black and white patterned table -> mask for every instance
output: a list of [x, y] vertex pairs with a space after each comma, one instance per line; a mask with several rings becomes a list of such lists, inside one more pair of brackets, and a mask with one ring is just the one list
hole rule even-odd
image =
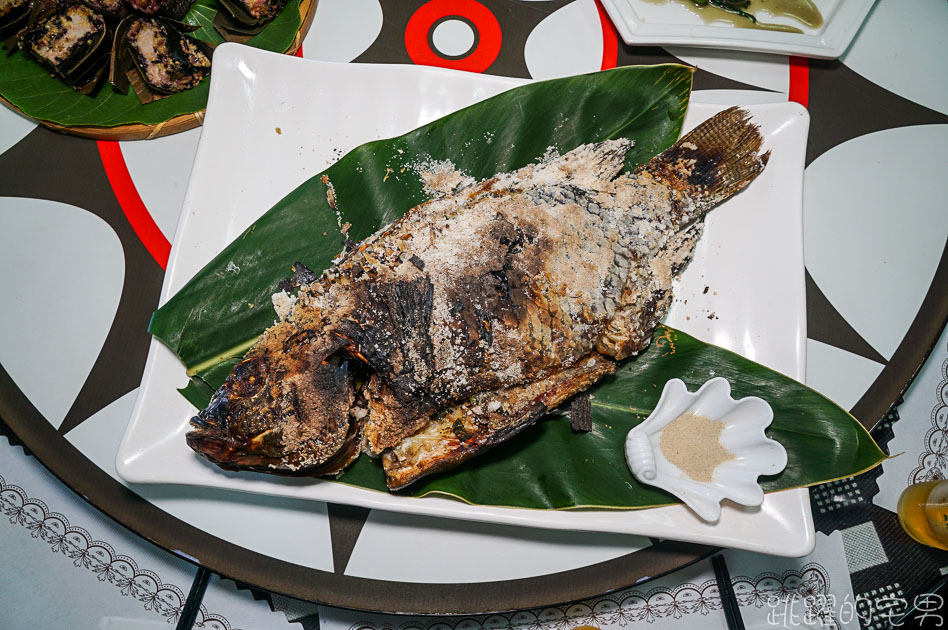
[[[0, 412], [6, 433], [29, 448], [63, 482], [117, 521], [174, 552], [168, 554], [123, 531], [123, 545], [138, 547], [174, 580], [151, 569], [153, 582], [188, 590], [188, 559], [262, 586], [332, 603], [386, 609], [397, 599], [440, 610], [487, 610], [510, 589], [532, 590], [536, 606], [566, 601], [577, 583], [625, 586], [643, 575], [671, 569], [702, 552], [691, 546], [664, 548], [634, 537], [540, 532], [451, 522], [209, 490], [125, 485], [114, 472], [114, 456], [140, 382], [148, 340], [145, 328], [155, 306], [200, 130], [145, 142], [99, 142], [58, 135], [4, 110], [0, 112]], [[872, 427], [880, 445], [913, 433], [901, 426], [925, 427], [903, 458], [917, 458], [921, 474], [889, 473], [890, 467], [815, 488], [811, 494], [817, 529], [825, 535], [815, 553], [845, 558], [846, 567], [808, 557], [841, 587], [862, 602], [913, 592], [948, 563], [943, 554], [912, 544], [897, 526], [891, 495], [910, 481], [945, 473], [944, 418], [924, 404], [937, 378], [929, 375], [907, 393], [913, 412], [892, 408], [935, 344], [927, 375], [947, 348], [939, 336], [948, 315], [948, 221], [941, 181], [948, 143], [948, 77], [941, 66], [948, 43], [948, 5], [938, 0], [879, 0], [850, 49], [836, 62], [695, 49], [624, 46], [595, 0], [321, 0], [301, 56], [340, 62], [427, 63], [509, 76], [547, 78], [630, 64], [677, 61], [696, 65], [695, 88], [744, 99], [801, 102], [811, 113], [804, 196], [807, 285], [807, 381]], [[10, 523], [55, 546], [68, 539], [88, 547], [97, 535], [67, 537], [71, 524], [96, 513], [38, 470], [20, 497], [9, 471], [40, 467], [13, 447], [0, 460], [0, 495]], [[769, 572], [799, 580], [806, 566], [775, 558], [736, 558], [750, 584]], [[30, 515], [15, 506], [54, 495], [74, 510], [55, 522], [35, 507]], [[15, 542], [0, 519], [0, 554], [14, 549], [23, 563], [43, 546]], [[547, 617], [610, 626], [609, 619], [562, 607]], [[696, 565], [695, 575], [667, 577], [652, 597], [698, 581], [703, 565]], [[394, 531], [407, 543], [400, 553], [381, 560], [378, 552]], [[329, 612], [326, 624], [358, 622]], [[508, 616], [484, 627], [528, 622]], [[440, 559], [441, 549], [457, 555], [449, 568]], [[43, 560], [36, 571], [56, 572], [55, 564]]]

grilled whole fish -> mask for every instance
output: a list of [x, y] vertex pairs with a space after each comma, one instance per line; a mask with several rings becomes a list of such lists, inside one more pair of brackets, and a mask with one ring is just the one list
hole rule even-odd
[[624, 138], [581, 146], [563, 155], [476, 183], [454, 178], [455, 188], [436, 195], [358, 245], [316, 280], [302, 287], [291, 311], [263, 334], [192, 423], [187, 442], [196, 452], [225, 468], [309, 475], [338, 474], [362, 452], [381, 457], [389, 488], [398, 489], [427, 474], [448, 468], [521, 431], [557, 405], [615, 370], [615, 361], [642, 351], [671, 304], [671, 281], [691, 259], [708, 210], [747, 186], [765, 167], [770, 153], [760, 154], [761, 136], [744, 111], [734, 107], [709, 119], [645, 166], [617, 177], [632, 143]]

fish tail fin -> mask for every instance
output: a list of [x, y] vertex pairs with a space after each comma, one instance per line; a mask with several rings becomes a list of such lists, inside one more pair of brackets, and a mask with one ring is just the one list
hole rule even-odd
[[683, 137], [671, 147], [645, 165], [644, 170], [671, 187], [687, 195], [699, 211], [706, 211], [742, 190], [762, 172], [770, 157], [770, 152], [760, 153], [763, 139], [759, 131], [759, 126], [750, 122], [750, 113], [734, 106], [708, 119]]

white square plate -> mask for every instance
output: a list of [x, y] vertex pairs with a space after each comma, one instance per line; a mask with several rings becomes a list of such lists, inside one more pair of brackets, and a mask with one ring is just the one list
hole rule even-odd
[[[306, 179], [322, 171], [345, 151], [369, 140], [399, 135], [460, 108], [526, 82], [519, 80], [415, 66], [324, 63], [279, 55], [227, 43], [215, 51], [208, 111], [161, 294], [162, 304], [255, 219]], [[626, 533], [692, 541], [786, 555], [806, 555], [815, 542], [807, 490], [793, 490], [768, 495], [761, 509], [726, 506], [716, 526], [703, 523], [682, 505], [635, 511], [552, 512], [467, 505], [447, 498], [412, 498], [365, 490], [327, 480], [284, 478], [255, 473], [227, 473], [199, 458], [186, 445], [184, 435], [196, 410], [175, 391], [187, 383], [184, 367], [164, 345], [153, 339], [136, 405], [117, 457], [117, 472], [128, 482], [188, 484], [356, 505], [385, 510], [545, 528]], [[766, 170], [748, 190], [712, 212], [694, 260], [683, 276], [668, 323], [706, 340], [729, 348], [798, 379], [803, 379], [805, 330], [802, 235], [802, 181], [808, 114], [793, 103], [748, 106], [774, 154]], [[685, 125], [690, 128], [725, 107], [692, 102]]]
[[814, 0], [825, 20], [819, 28], [809, 28], [789, 18], [773, 18], [766, 21], [799, 27], [804, 33], [791, 33], [736, 27], [726, 22], [706, 24], [693, 8], [672, 0], [662, 4], [647, 0], [602, 0], [603, 5], [613, 21], [622, 39], [629, 45], [675, 45], [800, 55], [809, 57], [835, 59], [846, 50], [872, 6], [874, 0]]

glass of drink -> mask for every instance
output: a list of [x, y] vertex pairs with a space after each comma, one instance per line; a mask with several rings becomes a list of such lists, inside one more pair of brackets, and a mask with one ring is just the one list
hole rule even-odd
[[948, 480], [934, 480], [908, 486], [902, 493], [899, 499], [897, 511], [901, 526], [913, 539], [923, 544], [948, 551]]

